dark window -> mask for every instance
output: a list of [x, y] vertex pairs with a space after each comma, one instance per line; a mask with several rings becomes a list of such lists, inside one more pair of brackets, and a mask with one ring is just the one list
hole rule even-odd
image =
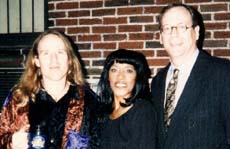
[[0, 30], [0, 86], [1, 84], [0, 91], [0, 109], [4, 100], [9, 91], [19, 79], [20, 76], [23, 71], [23, 62], [25, 61], [28, 51], [36, 37], [42, 32], [48, 28], [47, 22], [48, 22], [48, 0], [0, 0], [0, 23], [1, 21]]
[[1, 99], [0, 101], [1, 107], [6, 97], [10, 91], [10, 90], [15, 84], [16, 83], [18, 82], [19, 76], [20, 78], [22, 71], [23, 73], [23, 69], [17, 68], [19, 69], [0, 69], [0, 84], [2, 84], [1, 87], [0, 97]]

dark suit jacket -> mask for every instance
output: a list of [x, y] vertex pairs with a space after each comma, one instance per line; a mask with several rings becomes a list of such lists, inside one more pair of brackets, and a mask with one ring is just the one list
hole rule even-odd
[[159, 122], [158, 129], [158, 148], [161, 149], [225, 149], [230, 148], [230, 77], [230, 66], [229, 61], [212, 57], [201, 51], [200, 52], [184, 88], [172, 117], [170, 126], [167, 132], [165, 131], [164, 122], [164, 102], [165, 84], [166, 76], [169, 65], [162, 69], [152, 80], [151, 88], [153, 99], [157, 109]]

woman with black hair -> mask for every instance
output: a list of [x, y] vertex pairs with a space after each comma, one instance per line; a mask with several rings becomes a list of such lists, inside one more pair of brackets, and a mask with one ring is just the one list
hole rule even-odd
[[104, 115], [100, 140], [100, 149], [154, 149], [156, 140], [155, 138], [156, 126], [157, 122], [156, 115], [154, 108], [149, 100], [150, 96], [149, 89], [149, 84], [148, 80], [151, 73], [144, 55], [140, 53], [130, 50], [120, 49], [111, 53], [106, 59], [104, 63], [104, 67], [100, 78], [98, 86], [98, 90], [99, 100], [102, 106], [103, 115]]

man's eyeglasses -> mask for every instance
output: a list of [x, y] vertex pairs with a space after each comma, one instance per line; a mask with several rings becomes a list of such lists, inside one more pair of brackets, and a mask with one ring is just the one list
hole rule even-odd
[[170, 26], [168, 25], [164, 26], [161, 28], [161, 32], [163, 32], [165, 34], [171, 34], [173, 30], [173, 29], [177, 29], [175, 30], [179, 33], [182, 33], [186, 31], [187, 29], [195, 27], [193, 25], [189, 27], [184, 24], [179, 24], [176, 26]]

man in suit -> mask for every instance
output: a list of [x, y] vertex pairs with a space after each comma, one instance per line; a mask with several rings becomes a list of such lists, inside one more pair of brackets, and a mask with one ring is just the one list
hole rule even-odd
[[164, 68], [159, 71], [152, 81], [151, 88], [153, 99], [157, 109], [159, 122], [158, 129], [158, 149], [226, 149], [230, 148], [230, 66], [229, 61], [222, 59], [213, 57], [207, 54], [202, 50], [197, 48], [197, 44], [200, 34], [200, 28], [197, 16], [194, 8], [183, 4], [170, 4], [162, 10], [159, 17], [160, 31], [160, 42], [164, 47], [170, 58], [170, 63]]

